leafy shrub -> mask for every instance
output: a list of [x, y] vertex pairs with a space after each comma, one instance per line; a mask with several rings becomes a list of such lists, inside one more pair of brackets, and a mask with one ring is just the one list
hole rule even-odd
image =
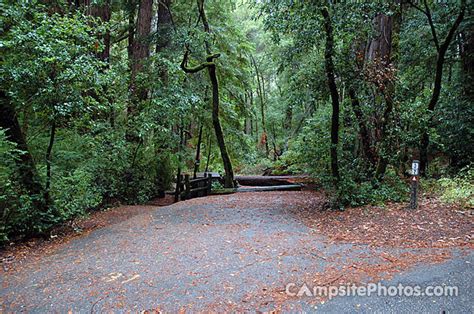
[[218, 181], [213, 181], [212, 184], [211, 189], [214, 190], [220, 190], [224, 188], [224, 186]]
[[439, 187], [441, 191], [441, 199], [446, 202], [451, 203], [457, 204], [465, 208], [474, 208], [474, 171], [471, 166], [467, 166], [461, 170], [458, 175], [452, 178], [443, 178], [438, 180]]
[[58, 177], [54, 182], [53, 186], [54, 188], [53, 195], [55, 203], [54, 204], [56, 210], [59, 215], [61, 220], [67, 220], [77, 216], [84, 215], [88, 209], [95, 208], [100, 205], [102, 201], [102, 197], [100, 189], [94, 184], [94, 174], [84, 169], [77, 169], [69, 175]]
[[288, 174], [294, 174], [301, 173], [305, 172], [304, 165], [299, 164], [298, 161], [301, 157], [300, 157], [299, 153], [293, 150], [286, 151], [275, 163], [273, 168], [275, 168], [274, 173], [279, 175]]
[[345, 173], [340, 180], [338, 190], [333, 193], [333, 207], [337, 207], [342, 208], [346, 206], [359, 206], [367, 204], [381, 204], [387, 201], [394, 201], [398, 202], [406, 200], [409, 195], [409, 185], [398, 177], [393, 171], [388, 171], [383, 181], [381, 182], [372, 182], [368, 181], [356, 182], [353, 177], [350, 176], [350, 173]]

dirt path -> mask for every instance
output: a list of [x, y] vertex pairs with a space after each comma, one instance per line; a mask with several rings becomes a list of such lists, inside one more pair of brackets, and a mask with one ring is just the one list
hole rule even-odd
[[145, 213], [97, 230], [63, 244], [52, 252], [11, 271], [2, 273], [0, 284], [2, 288], [0, 295], [2, 312], [19, 311], [97, 312], [109, 310], [162, 310], [174, 312], [180, 310], [293, 310], [313, 308], [325, 298], [297, 298], [284, 294], [287, 283], [300, 284], [310, 282], [325, 285], [347, 282], [365, 283], [385, 278], [423, 262], [446, 259], [452, 252], [452, 248], [411, 248], [370, 246], [362, 243], [339, 242], [326, 236], [323, 231], [311, 227], [300, 214], [322, 206], [323, 200], [316, 192], [292, 192], [244, 193], [195, 199], [164, 207], [148, 208]]

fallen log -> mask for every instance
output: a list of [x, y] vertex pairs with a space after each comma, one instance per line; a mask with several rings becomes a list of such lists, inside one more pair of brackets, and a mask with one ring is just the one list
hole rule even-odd
[[236, 176], [235, 178], [239, 185], [246, 186], [268, 186], [289, 185], [294, 183], [290, 180], [295, 178], [291, 176]]
[[236, 189], [236, 192], [259, 192], [280, 191], [301, 191], [301, 185], [297, 184], [290, 184], [288, 185], [268, 186], [256, 186], [240, 187]]

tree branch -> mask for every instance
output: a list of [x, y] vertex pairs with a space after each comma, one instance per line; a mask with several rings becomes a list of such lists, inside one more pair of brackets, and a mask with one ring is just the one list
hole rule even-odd
[[424, 14], [428, 19], [428, 21], [432, 35], [435, 46], [438, 52], [440, 49], [436, 31], [432, 18], [431, 12], [427, 3], [426, 0], [423, 0], [423, 2], [425, 9], [424, 9], [417, 5], [412, 1], [411, 0], [407, 0], [407, 3], [411, 6]]
[[183, 59], [180, 65], [181, 69], [186, 73], [196, 73], [210, 66], [215, 65], [212, 61], [220, 56], [220, 54], [216, 54], [210, 55], [206, 58], [207, 62], [204, 62], [198, 65], [193, 67], [189, 67], [187, 66], [189, 55], [189, 50], [186, 50], [185, 55], [184, 53]]
[[426, 0], [423, 0], [423, 3], [425, 7], [425, 15], [427, 16], [430, 27], [435, 45], [438, 52], [440, 49], [439, 42], [437, 36], [436, 31], [432, 18], [431, 12], [428, 5]]

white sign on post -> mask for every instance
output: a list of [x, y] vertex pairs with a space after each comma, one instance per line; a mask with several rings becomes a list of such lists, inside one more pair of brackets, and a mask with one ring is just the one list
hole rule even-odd
[[419, 174], [419, 162], [418, 160], [414, 160], [412, 163], [412, 175], [414, 176], [418, 176]]

